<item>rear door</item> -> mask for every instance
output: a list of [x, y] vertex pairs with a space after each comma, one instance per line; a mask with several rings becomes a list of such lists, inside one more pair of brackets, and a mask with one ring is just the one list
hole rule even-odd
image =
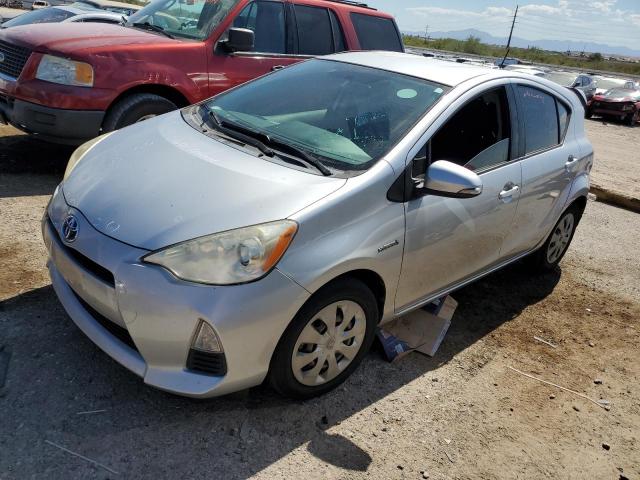
[[210, 94], [214, 95], [222, 91], [293, 63], [301, 59], [294, 54], [294, 38], [292, 34], [294, 27], [292, 15], [287, 3], [279, 0], [254, 0], [246, 5], [238, 14], [231, 25], [232, 28], [246, 28], [255, 32], [255, 45], [253, 51], [229, 53], [225, 51], [219, 41], [227, 38], [226, 32], [218, 41], [209, 63]]
[[520, 162], [522, 166], [522, 190], [517, 214], [512, 233], [504, 247], [504, 254], [509, 255], [516, 254], [533, 248], [544, 239], [559, 217], [565, 205], [578, 162], [581, 155], [573, 132], [569, 129], [571, 115], [580, 113], [571, 111], [570, 106], [552, 92], [537, 84], [520, 81], [514, 85], [521, 128], [522, 146]]

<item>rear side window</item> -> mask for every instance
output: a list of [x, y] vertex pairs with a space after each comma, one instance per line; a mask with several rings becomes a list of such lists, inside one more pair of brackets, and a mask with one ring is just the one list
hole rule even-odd
[[360, 45], [363, 50], [374, 50], [403, 51], [402, 43], [394, 21], [390, 19], [357, 13], [351, 13], [351, 17]]
[[525, 154], [527, 154], [555, 146], [559, 144], [559, 120], [556, 105], [556, 101], [554, 97], [536, 88], [520, 85], [517, 87], [518, 99], [523, 111], [525, 131]]
[[332, 25], [328, 10], [323, 8], [299, 5], [294, 5], [297, 27], [299, 54], [306, 55], [324, 55], [334, 52]]
[[564, 141], [569, 123], [570, 113], [565, 105], [559, 101], [557, 101], [557, 105], [559, 121], [559, 142], [561, 143]]

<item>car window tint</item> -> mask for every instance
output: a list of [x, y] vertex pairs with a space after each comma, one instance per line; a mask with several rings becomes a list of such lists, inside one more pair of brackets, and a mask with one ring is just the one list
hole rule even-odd
[[431, 139], [429, 163], [439, 160], [446, 160], [466, 167], [472, 170], [483, 170], [509, 161], [509, 150], [511, 135], [511, 126], [508, 102], [505, 88], [499, 88], [487, 92], [472, 100], [458, 111], [439, 130]]
[[324, 8], [314, 7], [299, 5], [294, 5], [295, 17], [296, 18], [299, 50], [298, 53], [304, 55], [323, 55], [333, 53], [333, 34], [328, 10]]
[[402, 51], [402, 44], [395, 23], [391, 19], [356, 13], [352, 13], [351, 18], [362, 50], [377, 50]]
[[331, 22], [334, 44], [334, 48], [335, 52], [341, 52], [347, 50], [345, 46], [344, 35], [341, 25], [335, 13], [331, 9], [329, 11]]
[[558, 115], [556, 109], [556, 102], [553, 96], [535, 88], [519, 85], [517, 88], [519, 99], [523, 112], [522, 111], [525, 130], [525, 150], [527, 154], [559, 144], [559, 125]]
[[285, 32], [285, 23], [284, 6], [281, 2], [259, 1], [248, 4], [234, 20], [233, 26], [237, 28], [246, 28], [254, 31], [255, 37], [254, 50], [252, 51], [266, 53], [286, 53]]
[[563, 141], [566, 134], [569, 121], [569, 111], [565, 105], [559, 101], [557, 103], [559, 123], [559, 140], [560, 144]]

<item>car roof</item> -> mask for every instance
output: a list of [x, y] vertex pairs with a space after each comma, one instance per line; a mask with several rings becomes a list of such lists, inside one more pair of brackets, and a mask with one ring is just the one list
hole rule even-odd
[[453, 87], [470, 79], [481, 76], [492, 76], [496, 77], [507, 76], [507, 72], [503, 73], [499, 70], [481, 66], [445, 61], [434, 58], [405, 53], [382, 51], [361, 51], [357, 52], [347, 52], [322, 57], [325, 59], [365, 66], [412, 76]]

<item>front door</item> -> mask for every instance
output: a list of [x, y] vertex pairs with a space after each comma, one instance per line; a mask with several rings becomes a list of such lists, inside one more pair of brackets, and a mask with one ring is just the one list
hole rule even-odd
[[405, 248], [401, 274], [396, 297], [396, 311], [401, 312], [421, 303], [426, 299], [500, 262], [502, 242], [509, 234], [515, 215], [520, 194], [521, 176], [521, 164], [512, 160], [512, 122], [506, 88], [498, 86], [475, 97], [455, 112], [451, 117], [426, 144], [419, 155], [429, 163], [438, 160], [448, 160], [476, 171], [483, 181], [483, 192], [476, 197], [465, 199], [446, 198], [430, 195], [411, 200], [405, 204], [406, 226]]
[[[231, 25], [232, 28], [246, 28], [254, 31], [255, 37], [254, 49], [250, 52], [228, 52], [218, 43], [215, 49], [210, 52], [209, 71], [209, 77], [210, 95], [214, 95], [240, 84], [296, 62], [304, 58], [293, 54], [294, 48], [293, 27], [293, 20], [290, 10], [285, 2], [272, 0], [256, 0], [247, 4], [236, 17]], [[225, 33], [221, 39], [227, 38]]]

